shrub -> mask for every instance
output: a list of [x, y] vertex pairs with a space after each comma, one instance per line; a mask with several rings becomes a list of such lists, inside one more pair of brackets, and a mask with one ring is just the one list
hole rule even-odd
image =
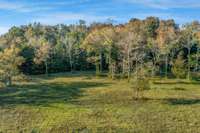
[[[2, 89], [6, 87], [4, 83], [2, 82], [0, 82], [0, 89]], [[0, 131], [0, 133], [1, 133], [1, 132]]]
[[178, 55], [177, 59], [174, 61], [172, 69], [172, 73], [173, 73], [175, 77], [176, 75], [176, 78], [181, 79], [179, 78], [183, 78], [187, 75], [186, 74], [185, 59], [184, 61], [182, 57], [180, 56], [182, 55]]
[[200, 80], [200, 73], [196, 72], [192, 72], [194, 73], [191, 73], [193, 79], [198, 80]]
[[133, 98], [137, 100], [138, 99], [142, 99], [143, 97], [143, 93], [145, 90], [149, 90], [150, 89], [150, 85], [149, 78], [148, 78], [146, 70], [142, 68], [140, 68], [137, 72], [137, 77], [136, 75], [132, 82], [132, 87], [134, 92], [134, 96]]

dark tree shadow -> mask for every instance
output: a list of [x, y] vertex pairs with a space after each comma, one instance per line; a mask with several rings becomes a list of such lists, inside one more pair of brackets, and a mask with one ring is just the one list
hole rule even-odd
[[47, 79], [49, 80], [57, 78], [65, 78], [80, 77], [85, 77], [83, 78], [87, 77], [85, 78], [90, 77], [88, 78], [93, 77], [95, 76], [95, 72], [93, 71], [82, 72], [78, 72], [74, 71], [74, 72], [58, 73], [53, 74], [53, 73], [48, 75], [48, 78], [47, 76], [43, 74], [41, 75], [37, 75], [33, 76], [32, 74], [31, 78], [32, 80], [36, 80], [38, 81], [42, 79]]
[[187, 98], [189, 99], [183, 98], [154, 98], [156, 99], [152, 98], [154, 99], [150, 98], [145, 97], [141, 98], [133, 101], [140, 102], [141, 102], [156, 101], [161, 102], [165, 104], [174, 105], [189, 105], [200, 104], [200, 99], [191, 99]]
[[180, 99], [176, 98], [178, 99], [174, 98], [169, 98], [171, 99], [165, 99], [166, 102], [171, 105], [187, 105], [200, 104], [200, 99]]
[[181, 91], [186, 91], [186, 89], [181, 87], [175, 87], [173, 88], [172, 89], [172, 90]]
[[161, 84], [168, 85], [181, 84], [185, 85], [194, 84], [199, 85], [200, 83], [199, 81], [188, 81], [190, 82], [186, 81], [179, 81], [173, 82], [167, 81], [161, 82], [163, 81], [155, 81], [152, 83], [159, 85], [163, 85]]
[[97, 87], [107, 86], [109, 85], [104, 83], [90, 82], [73, 82], [69, 83], [61, 83], [41, 84], [21, 85], [16, 85], [10, 88], [0, 90], [0, 106], [14, 106], [22, 104], [30, 105], [43, 106], [47, 106], [52, 103], [68, 103], [73, 99], [75, 99], [83, 95], [83, 93], [84, 89], [88, 88]]

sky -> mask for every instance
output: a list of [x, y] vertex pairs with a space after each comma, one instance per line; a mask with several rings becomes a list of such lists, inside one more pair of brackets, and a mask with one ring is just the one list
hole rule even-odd
[[109, 20], [114, 20], [115, 23], [126, 23], [129, 19], [134, 18], [144, 19], [149, 16], [153, 16], [158, 17], [162, 19], [174, 19], [178, 24], [182, 24], [196, 20], [200, 21], [200, 0], [0, 0], [0, 34], [6, 33], [11, 26], [17, 26], [24, 25], [35, 22], [39, 22], [43, 24], [53, 25], [61, 23], [67, 24], [76, 23], [81, 19], [87, 21], [87, 23], [98, 22], [105, 22]]

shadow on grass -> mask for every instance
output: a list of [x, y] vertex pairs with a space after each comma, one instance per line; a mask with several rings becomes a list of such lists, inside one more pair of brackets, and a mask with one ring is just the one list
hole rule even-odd
[[181, 99], [175, 98], [171, 98], [169, 99], [165, 99], [166, 102], [171, 105], [187, 105], [200, 104], [200, 99]]
[[58, 78], [66, 78], [70, 77], [68, 78], [77, 77], [93, 77], [95, 76], [95, 72], [93, 71], [79, 72], [73, 71], [75, 72], [71, 72], [61, 73], [49, 74], [47, 78], [47, 76], [43, 74], [41, 75], [37, 75], [33, 76], [32, 74], [31, 79], [33, 80], [39, 80], [44, 79], [46, 80]]
[[71, 100], [79, 97], [84, 94], [82, 92], [87, 88], [98, 87], [107, 86], [108, 84], [92, 82], [73, 82], [69, 83], [63, 83], [41, 84], [21, 85], [17, 85], [12, 87], [12, 88], [0, 90], [0, 106], [13, 106], [23, 104], [30, 105], [43, 106], [47, 106], [52, 103], [70, 103]]
[[161, 99], [163, 98], [159, 99], [153, 99], [144, 97], [136, 100], [133, 101], [138, 102], [144, 102], [153, 101], [157, 101], [161, 102], [160, 101], [164, 103], [164, 104], [175, 105], [173, 106], [178, 105], [189, 105], [200, 104], [200, 99], [193, 99], [179, 98], [165, 98]]
[[186, 89], [181, 87], [175, 87], [173, 88], [172, 89], [172, 90], [181, 91], [186, 91]]
[[200, 84], [200, 82], [196, 81], [155, 81], [152, 83], [160, 85], [165, 84], [163, 85], [168, 85], [181, 84], [186, 85], [189, 84], [187, 85], [192, 84], [198, 84], [196, 85]]

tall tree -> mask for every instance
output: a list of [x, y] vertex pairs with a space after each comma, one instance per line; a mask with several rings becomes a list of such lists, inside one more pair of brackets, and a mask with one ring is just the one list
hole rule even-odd
[[131, 73], [133, 71], [132, 67], [135, 66], [136, 78], [137, 76], [138, 65], [143, 63], [144, 55], [144, 50], [146, 46], [146, 35], [144, 31], [144, 27], [143, 22], [137, 19], [132, 19], [126, 26], [124, 32], [122, 32], [122, 38], [119, 42], [122, 48], [121, 49], [124, 56], [123, 55], [123, 59], [124, 65], [122, 65], [127, 67], [127, 73], [128, 81], [130, 81]]
[[17, 75], [19, 74], [19, 68], [22, 64], [24, 60], [24, 58], [19, 55], [20, 51], [19, 48], [18, 48], [13, 45], [9, 48], [4, 49], [1, 53], [0, 51], [0, 72], [1, 78], [5, 83], [8, 86], [12, 85], [12, 78]]
[[107, 64], [108, 62], [109, 70], [109, 76], [113, 79], [115, 77], [116, 67], [118, 66], [116, 66], [118, 58], [118, 47], [115, 43], [117, 42], [117, 35], [114, 27], [112, 26], [108, 27], [103, 28], [101, 32], [104, 45], [105, 49], [105, 56], [106, 56], [108, 60]]
[[183, 54], [181, 53], [179, 53], [177, 57], [178, 58], [174, 60], [176, 61], [173, 62], [172, 72], [176, 77], [177, 78], [179, 79], [185, 77], [186, 73], [185, 61], [183, 57]]
[[176, 24], [175, 24], [174, 20], [168, 20], [166, 21], [161, 21], [159, 27], [157, 31], [158, 36], [157, 37], [157, 43], [161, 51], [161, 54], [164, 59], [165, 69], [165, 77], [166, 79], [168, 75], [169, 57], [170, 51], [173, 46], [173, 41], [176, 40], [177, 28]]
[[106, 47], [104, 46], [108, 44], [106, 43], [105, 42], [105, 34], [102, 32], [105, 27], [102, 27], [98, 28], [94, 28], [88, 35], [85, 39], [82, 46], [85, 50], [93, 56], [89, 57], [90, 61], [96, 64], [96, 72], [98, 75], [101, 71], [102, 73], [103, 67], [103, 60], [104, 54], [106, 51]]
[[40, 64], [44, 63], [45, 67], [45, 74], [48, 76], [49, 73], [48, 72], [49, 68], [48, 67], [50, 56], [52, 48], [51, 47], [47, 41], [43, 40], [43, 41], [40, 47], [37, 49], [34, 60], [36, 64]]
[[194, 23], [187, 24], [183, 26], [183, 30], [181, 32], [180, 42], [183, 47], [187, 49], [187, 79], [190, 80], [191, 78], [191, 61], [192, 47], [194, 47], [195, 43], [195, 36], [197, 29], [197, 27], [196, 23], [192, 22]]

